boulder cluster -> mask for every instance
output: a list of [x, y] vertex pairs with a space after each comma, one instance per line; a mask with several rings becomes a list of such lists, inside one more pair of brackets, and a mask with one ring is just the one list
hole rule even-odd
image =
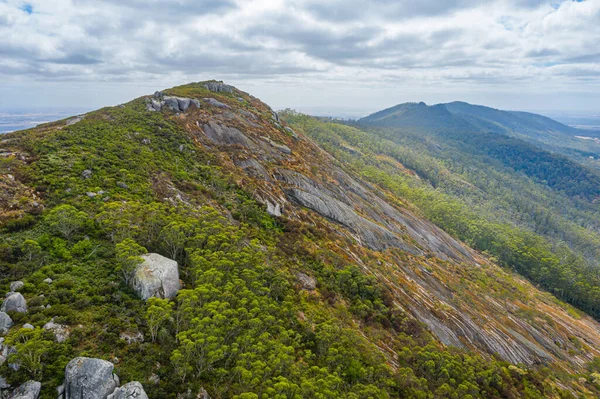
[[146, 99], [146, 109], [149, 111], [160, 111], [164, 108], [168, 108], [175, 112], [184, 112], [191, 107], [200, 108], [200, 101], [196, 99], [186, 98], [182, 97], [166, 96], [161, 92], [157, 91], [152, 97]]
[[[118, 376], [113, 373], [114, 367], [112, 363], [101, 359], [82, 357], [77, 357], [69, 362], [66, 367], [64, 383], [57, 388], [57, 399], [149, 399], [141, 383], [137, 381], [132, 381], [121, 386]], [[41, 386], [40, 382], [30, 380], [13, 390], [6, 398], [11, 399], [38, 399], [40, 394]], [[0, 378], [0, 388], [4, 389], [9, 388], [4, 379]]]

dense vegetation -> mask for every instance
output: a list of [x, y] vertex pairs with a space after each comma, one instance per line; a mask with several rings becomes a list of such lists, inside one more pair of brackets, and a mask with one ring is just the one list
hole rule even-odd
[[[0, 368], [0, 374], [15, 384], [33, 378], [43, 382], [42, 398], [54, 398], [63, 378], [65, 364], [75, 356], [101, 357], [113, 361], [121, 381], [140, 380], [152, 398], [174, 398], [181, 393], [194, 397], [202, 386], [215, 398], [381, 398], [394, 397], [429, 398], [535, 398], [572, 395], [545, 383], [549, 371], [527, 369], [498, 360], [442, 347], [420, 325], [393, 305], [386, 289], [351, 262], [327, 249], [328, 233], [311, 225], [270, 217], [249, 195], [239, 188], [214, 155], [198, 146], [178, 124], [157, 113], [144, 113], [142, 100], [124, 106], [100, 110], [74, 125], [55, 130], [55, 125], [11, 135], [32, 156], [29, 162], [20, 165], [13, 159], [1, 160], [1, 173], [11, 173], [43, 194], [46, 209], [4, 221], [0, 235], [0, 285], [7, 291], [9, 282], [22, 278], [29, 309], [28, 314], [11, 314], [16, 324], [31, 323], [35, 330], [12, 328], [5, 342], [18, 350]], [[152, 299], [145, 303], [138, 299], [127, 283], [141, 253], [157, 252], [179, 261], [184, 287], [174, 301]], [[69, 338], [61, 343], [40, 327], [50, 320], [69, 326]], [[316, 277], [319, 290], [312, 292], [301, 289], [295, 276], [300, 271]], [[393, 353], [384, 353], [373, 344], [379, 335], [386, 338]], [[375, 180], [383, 176], [366, 164], [362, 174]], [[22, 365], [17, 372], [7, 365], [18, 362]], [[81, 178], [84, 170], [93, 171], [90, 178]], [[395, 177], [385, 183], [393, 187]], [[393, 367], [390, 358], [398, 358]]]
[[[596, 257], [600, 252], [600, 238], [594, 230], [600, 219], [594, 205], [553, 190], [516, 172], [520, 167], [534, 169], [538, 159], [535, 151], [523, 156], [522, 161], [506, 166], [486, 153], [494, 150], [498, 157], [507, 154], [515, 158], [515, 146], [494, 148], [494, 144], [504, 141], [513, 141], [510, 137], [497, 138], [485, 136], [488, 144], [476, 137], [469, 143], [469, 136], [453, 132], [450, 140], [436, 140], [437, 136], [425, 137], [395, 129], [380, 128], [366, 131], [336, 123], [328, 123], [290, 112], [286, 117], [338, 158], [343, 160], [367, 180], [377, 184], [410, 201], [429, 219], [451, 234], [496, 258], [500, 264], [512, 268], [562, 299], [600, 319], [600, 276]], [[561, 174], [559, 181], [576, 190], [588, 184], [586, 180], [578, 181], [571, 180], [559, 170], [552, 173]], [[417, 174], [420, 179], [405, 171], [389, 160], [397, 161]], [[523, 150], [516, 154], [526, 154], [530, 144], [523, 143]], [[549, 154], [539, 151], [551, 159], [555, 159]], [[456, 143], [454, 136], [462, 138]], [[542, 162], [541, 171], [547, 167]]]

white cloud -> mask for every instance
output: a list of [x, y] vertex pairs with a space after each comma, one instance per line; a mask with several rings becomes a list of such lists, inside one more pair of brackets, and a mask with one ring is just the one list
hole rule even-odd
[[[142, 0], [0, 0], [0, 90], [11, 95], [10, 104], [24, 104], [32, 100], [24, 95], [37, 87], [42, 92], [36, 101], [42, 103], [50, 98], [73, 92], [68, 86], [83, 88], [78, 99], [76, 93], [66, 101], [99, 106], [98, 102], [114, 103], [156, 88], [203, 79], [216, 78], [231, 81], [279, 106], [331, 105], [332, 100], [368, 110], [403, 100], [491, 99], [491, 105], [544, 109], [543, 96], [554, 93], [571, 93], [563, 107], [581, 106], [571, 101], [580, 92], [587, 103], [592, 92], [600, 93], [600, 48], [600, 0], [574, 1], [503, 0], [487, 1], [470, 0], [436, 1], [381, 0], [366, 2], [362, 0], [327, 1], [307, 0]], [[494, 101], [494, 92], [514, 93], [515, 102]], [[0, 109], [10, 103], [0, 95]], [[543, 103], [527, 105], [527, 94], [533, 100]], [[113, 82], [117, 94], [105, 91]], [[87, 94], [95, 91], [103, 93], [90, 99]], [[31, 14], [25, 10], [25, 5], [31, 5]]]

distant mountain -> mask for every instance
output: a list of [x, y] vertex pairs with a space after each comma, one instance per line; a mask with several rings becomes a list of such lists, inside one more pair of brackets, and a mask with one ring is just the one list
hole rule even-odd
[[594, 134], [588, 131], [571, 127], [544, 116], [532, 113], [515, 111], [505, 111], [483, 106], [470, 104], [465, 102], [456, 101], [451, 103], [439, 104], [429, 106], [422, 102], [418, 103], [404, 103], [375, 113], [361, 119], [360, 122], [385, 126], [421, 128], [444, 130], [457, 129], [509, 134], [516, 133], [538, 139], [540, 135], [555, 135], [582, 136]]
[[597, 160], [600, 156], [600, 143], [596, 140], [590, 140], [585, 138], [596, 137], [600, 135], [599, 131], [579, 129], [565, 125], [550, 118], [533, 113], [513, 111], [505, 111], [483, 106], [458, 101], [444, 104], [428, 105], [422, 102], [418, 103], [404, 103], [372, 114], [359, 120], [359, 125], [364, 125], [399, 128], [416, 133], [450, 133], [454, 132], [467, 133], [490, 133], [510, 136], [522, 139], [548, 150], [565, 155], [579, 162], [593, 167], [600, 168]]

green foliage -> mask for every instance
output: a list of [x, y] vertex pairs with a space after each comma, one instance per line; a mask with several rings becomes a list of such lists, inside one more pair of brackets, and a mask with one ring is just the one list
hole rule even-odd
[[155, 342], [159, 328], [171, 317], [173, 304], [167, 299], [165, 299], [150, 297], [147, 302], [147, 308], [145, 313], [145, 317], [149, 330], [150, 330], [152, 342]]
[[44, 364], [43, 362], [48, 354], [50, 346], [53, 342], [47, 337], [47, 332], [40, 328], [36, 328], [32, 330], [22, 328], [6, 338], [6, 345], [16, 348], [16, 352], [9, 355], [7, 361], [10, 363], [14, 363], [18, 364], [26, 370], [31, 379], [39, 379], [42, 375]]
[[83, 212], [79, 211], [74, 207], [67, 204], [63, 204], [52, 209], [45, 218], [45, 221], [53, 231], [59, 234], [65, 239], [69, 240], [87, 224], [88, 216]]
[[139, 245], [133, 240], [129, 238], [127, 238], [116, 245], [116, 255], [117, 267], [116, 271], [121, 273], [126, 283], [130, 283], [132, 280], [137, 267], [143, 260], [139, 257], [147, 252], [146, 248]]

